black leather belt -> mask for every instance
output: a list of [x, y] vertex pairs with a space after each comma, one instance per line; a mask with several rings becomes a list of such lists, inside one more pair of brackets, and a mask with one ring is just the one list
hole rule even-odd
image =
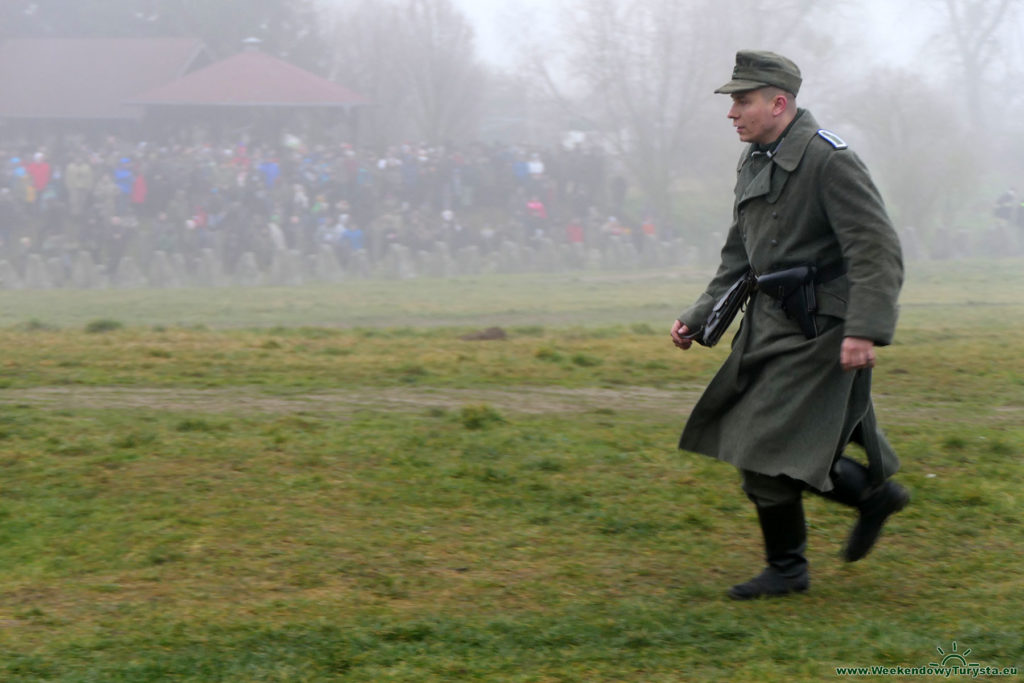
[[846, 262], [841, 259], [821, 267], [817, 268], [814, 280], [818, 283], [822, 284], [838, 278], [847, 273]]
[[823, 284], [838, 278], [847, 273], [846, 262], [841, 259], [820, 267], [810, 264], [802, 264], [791, 266], [778, 267], [770, 271], [755, 275], [756, 279], [765, 278], [769, 280], [773, 279], [770, 276], [782, 273], [788, 271], [795, 271], [799, 270], [804, 272], [806, 280], [819, 284]]

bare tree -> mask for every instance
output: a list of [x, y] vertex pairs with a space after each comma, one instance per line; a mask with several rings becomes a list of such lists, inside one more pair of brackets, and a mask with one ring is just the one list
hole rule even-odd
[[362, 122], [361, 136], [364, 140], [380, 144], [403, 139], [415, 133], [407, 117], [409, 94], [401, 85], [400, 46], [398, 42], [398, 18], [392, 10], [382, 11], [376, 0], [361, 0], [336, 17], [330, 31], [331, 61], [328, 76], [331, 80], [344, 83], [370, 98], [373, 104], [369, 117]]
[[872, 73], [863, 86], [848, 92], [852, 107], [859, 101], [885, 101], [886, 107], [872, 110], [863, 108], [858, 117], [858, 126], [864, 133], [865, 153], [872, 157], [872, 167], [879, 185], [883, 188], [895, 222], [902, 227], [913, 227], [926, 239], [934, 235], [939, 228], [951, 228], [963, 213], [972, 209], [973, 198], [977, 196], [980, 156], [965, 132], [965, 123], [951, 107], [943, 105], [947, 97], [942, 92], [921, 82], [914, 74], [882, 70]]
[[952, 55], [959, 69], [968, 112], [972, 123], [979, 132], [985, 129], [987, 121], [987, 104], [992, 80], [1009, 69], [1006, 59], [1007, 51], [1005, 30], [1014, 23], [1010, 20], [1020, 15], [1022, 0], [927, 0], [928, 4], [941, 15], [944, 21], [940, 32], [933, 41], [943, 53]]
[[340, 79], [372, 97], [376, 105], [377, 135], [381, 140], [392, 140], [411, 135], [435, 142], [473, 138], [480, 93], [485, 84], [486, 73], [477, 55], [473, 28], [449, 0], [396, 0], [382, 7], [381, 0], [364, 0], [340, 16], [333, 31], [333, 53], [331, 77]]
[[705, 145], [714, 106], [710, 91], [726, 78], [736, 49], [766, 44], [784, 50], [788, 40], [801, 43], [801, 54], [826, 52], [827, 42], [805, 39], [813, 36], [811, 11], [819, 0], [738, 0], [734, 3], [721, 3], [711, 0], [579, 0], [569, 9], [563, 22], [564, 64], [552, 69], [552, 53], [536, 54], [529, 68], [543, 75], [551, 92], [575, 118], [588, 118], [621, 160], [654, 212], [667, 222], [673, 215], [674, 184], [685, 173], [699, 174], [694, 158]]
[[411, 88], [415, 115], [421, 135], [427, 139], [438, 141], [462, 138], [468, 125], [475, 120], [479, 95], [485, 81], [484, 72], [476, 53], [475, 34], [467, 20], [454, 6], [450, 0], [407, 0], [400, 12], [403, 19], [401, 23], [403, 50], [401, 62], [404, 71], [406, 84]]
[[[551, 89], [573, 118], [587, 120], [599, 130], [604, 143], [612, 148], [640, 187], [655, 212], [666, 219], [672, 214], [671, 188], [689, 139], [688, 131], [695, 111], [690, 104], [700, 84], [703, 62], [699, 52], [701, 45], [689, 15], [694, 3], [675, 0], [640, 0], [626, 4], [612, 0], [592, 0], [575, 5], [566, 18], [566, 25], [572, 29], [564, 68], [571, 85], [557, 84], [544, 55], [534, 56], [533, 68], [544, 74]], [[566, 94], [578, 88], [579, 96]]]

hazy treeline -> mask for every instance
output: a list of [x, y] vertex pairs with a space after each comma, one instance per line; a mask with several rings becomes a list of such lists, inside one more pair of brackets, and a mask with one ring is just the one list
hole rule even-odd
[[[482, 140], [523, 145], [522, 149], [556, 146], [569, 138], [583, 149], [600, 149], [629, 188], [627, 207], [637, 225], [650, 216], [664, 236], [703, 246], [727, 226], [733, 169], [740, 147], [724, 115], [729, 101], [710, 92], [729, 75], [735, 50], [742, 47], [770, 48], [789, 55], [805, 70], [800, 102], [866, 158], [901, 230], [914, 236], [911, 249], [922, 257], [1018, 253], [1024, 244], [1017, 222], [996, 216], [996, 200], [1024, 179], [1024, 124], [1002, 112], [1020, 96], [1022, 2], [1018, 0], [909, 0], [897, 9], [870, 1], [751, 0], [723, 3], [707, 0], [566, 0], [550, 3], [545, 18], [507, 4], [502, 17], [515, 52], [499, 67], [486, 62], [469, 19], [451, 0], [251, 0], [242, 12], [227, 0], [11, 0], [0, 5], [0, 37], [199, 35], [219, 57], [235, 52], [244, 37], [258, 36], [266, 50], [362, 92], [376, 103], [360, 115], [358, 145], [375, 151], [412, 142], [452, 149]], [[892, 29], [879, 35], [877, 17], [912, 23], [915, 32]], [[612, 209], [598, 205], [604, 221]]]

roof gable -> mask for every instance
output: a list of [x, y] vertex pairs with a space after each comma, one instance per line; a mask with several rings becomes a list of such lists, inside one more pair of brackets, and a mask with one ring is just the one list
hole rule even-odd
[[155, 88], [133, 99], [133, 102], [148, 105], [262, 106], [350, 107], [370, 103], [365, 97], [340, 85], [265, 53], [250, 50], [240, 53], [188, 74], [172, 82]]
[[140, 93], [179, 77], [208, 60], [209, 56], [201, 41], [189, 38], [150, 38], [146, 39], [19, 39], [0, 42], [0, 118], [69, 119], [133, 119], [141, 116], [141, 108], [124, 103]]

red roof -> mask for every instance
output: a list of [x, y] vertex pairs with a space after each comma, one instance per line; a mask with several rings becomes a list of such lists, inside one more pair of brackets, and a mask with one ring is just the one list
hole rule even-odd
[[342, 86], [265, 53], [250, 50], [238, 54], [184, 76], [168, 84], [159, 86], [131, 100], [135, 103], [150, 105], [227, 106], [279, 106], [350, 107], [370, 103], [363, 96]]
[[0, 42], [0, 118], [69, 119], [132, 119], [141, 117], [141, 107], [124, 104], [138, 94], [182, 76], [205, 56], [205, 49], [199, 40], [184, 38], [144, 39], [20, 39]]

